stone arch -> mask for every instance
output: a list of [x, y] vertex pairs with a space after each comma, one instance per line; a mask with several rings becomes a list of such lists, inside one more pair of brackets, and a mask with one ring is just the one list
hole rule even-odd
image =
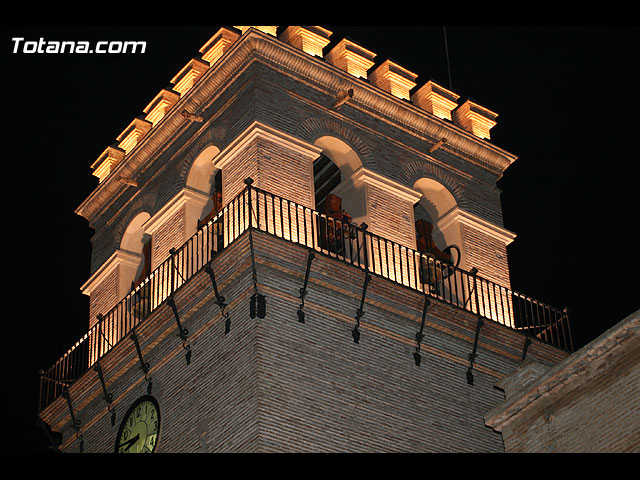
[[413, 189], [421, 193], [422, 197], [419, 202], [426, 211], [433, 222], [437, 222], [457, 207], [457, 201], [450, 191], [441, 183], [431, 178], [423, 177], [414, 182]]
[[216, 145], [208, 145], [198, 154], [191, 164], [186, 177], [185, 183], [186, 187], [191, 188], [207, 195], [211, 194], [215, 175], [218, 169], [214, 164], [213, 160], [218, 154], [220, 150]]
[[306, 119], [299, 124], [294, 135], [315, 145], [317, 140], [323, 137], [331, 137], [339, 140], [350, 147], [353, 152], [357, 155], [363, 165], [370, 169], [374, 164], [373, 151], [369, 145], [352, 130], [346, 127], [345, 125], [330, 118], [311, 117]]
[[442, 183], [430, 177], [420, 177], [413, 182], [413, 189], [421, 194], [421, 199], [414, 205], [414, 217], [416, 221], [423, 219], [429, 222], [433, 227], [432, 238], [438, 248], [442, 251], [448, 246], [455, 245], [460, 249], [460, 259], [453, 259], [453, 261], [459, 260], [460, 267], [464, 265], [466, 258], [463, 239], [463, 233], [460, 225], [456, 218], [456, 214], [459, 204], [453, 193]]
[[[228, 133], [228, 128], [224, 125], [218, 125], [210, 127], [199, 135], [195, 142], [188, 147], [178, 166], [179, 172], [176, 180], [163, 200], [167, 201], [172, 198], [182, 189], [186, 187], [193, 188], [199, 192], [208, 195], [211, 193], [211, 179], [206, 178], [207, 172], [211, 172], [211, 168], [214, 164], [213, 160], [221, 150], [223, 145], [229, 143], [225, 139]], [[214, 168], [212, 174], [216, 173]]]
[[463, 209], [467, 208], [467, 200], [465, 196], [465, 188], [442, 168], [430, 162], [423, 160], [404, 163], [401, 168], [401, 173], [402, 183], [408, 186], [414, 186], [416, 182], [423, 178], [430, 179], [442, 185], [452, 195], [453, 199], [458, 206]]
[[123, 297], [133, 287], [137, 286], [144, 278], [150, 274], [151, 264], [151, 251], [150, 238], [145, 232], [145, 224], [151, 217], [148, 212], [143, 211], [136, 214], [129, 222], [122, 236], [119, 247], [119, 254], [121, 259], [118, 283], [118, 297]]
[[146, 212], [140, 212], [131, 219], [124, 232], [121, 239], [119, 249], [130, 253], [141, 254], [143, 249], [144, 241], [144, 228], [143, 226], [146, 221], [150, 219], [150, 214]]
[[[333, 164], [321, 170], [314, 168], [314, 196], [315, 208], [324, 212], [326, 194], [331, 193], [341, 198], [341, 209], [353, 219], [359, 218], [365, 215], [365, 192], [363, 188], [359, 188], [351, 181], [353, 174], [363, 166], [361, 158], [351, 145], [340, 138], [332, 135], [322, 135], [315, 139], [314, 144], [322, 149], [322, 154], [315, 162], [314, 167], [320, 163]], [[320, 179], [324, 179], [324, 185], [320, 184]]]
[[324, 135], [315, 139], [314, 144], [322, 149], [324, 154], [334, 162], [340, 170], [342, 175], [343, 180], [350, 178], [356, 170], [360, 168], [363, 164], [359, 156], [349, 144], [337, 137], [329, 135]]

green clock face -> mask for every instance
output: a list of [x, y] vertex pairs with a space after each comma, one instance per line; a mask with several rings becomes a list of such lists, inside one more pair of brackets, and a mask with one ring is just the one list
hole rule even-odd
[[151, 453], [156, 449], [160, 425], [160, 412], [158, 403], [154, 397], [147, 395], [138, 399], [129, 409], [123, 419], [116, 438], [115, 453]]

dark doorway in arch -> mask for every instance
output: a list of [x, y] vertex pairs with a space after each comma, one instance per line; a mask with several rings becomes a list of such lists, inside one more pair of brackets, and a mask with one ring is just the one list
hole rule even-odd
[[314, 180], [315, 202], [315, 209], [321, 213], [325, 213], [325, 204], [327, 196], [342, 180], [340, 170], [334, 162], [330, 158], [322, 153], [319, 158], [314, 161]]
[[320, 247], [343, 257], [347, 252], [347, 243], [350, 236], [349, 224], [352, 218], [343, 210], [341, 197], [331, 193], [342, 181], [341, 172], [337, 165], [327, 156], [323, 154], [314, 162], [314, 185], [316, 209], [321, 215], [317, 217], [316, 227], [318, 234], [318, 243]]

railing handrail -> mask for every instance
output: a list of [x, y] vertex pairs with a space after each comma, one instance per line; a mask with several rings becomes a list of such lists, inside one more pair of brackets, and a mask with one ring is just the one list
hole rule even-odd
[[[41, 371], [40, 406], [41, 411], [85, 372], [108, 351], [124, 338], [183, 284], [205, 267], [213, 257], [217, 247], [214, 243], [221, 238], [227, 248], [248, 228], [254, 228], [294, 243], [305, 245], [323, 254], [438, 299], [455, 306], [514, 328], [532, 336], [556, 329], [568, 338], [562, 340], [549, 337], [550, 333], [541, 340], [566, 350], [572, 350], [570, 329], [566, 312], [499, 285], [478, 275], [438, 260], [430, 254], [418, 251], [369, 232], [365, 226], [339, 220], [305, 206], [253, 186], [248, 185], [213, 218], [199, 228], [193, 236], [176, 249], [137, 286], [102, 317], [49, 369]], [[501, 320], [514, 317], [515, 298], [523, 301], [524, 313], [517, 314], [527, 316], [525, 325], [511, 325]], [[527, 307], [535, 317], [533, 309], [534, 304], [549, 315], [550, 321], [543, 325], [538, 320], [529, 325]], [[340, 244], [329, 245], [332, 227], [334, 240], [339, 237]], [[180, 275], [176, 275], [176, 259], [181, 259]], [[482, 289], [482, 303], [478, 294], [478, 284]], [[496, 288], [500, 296], [500, 302], [496, 301]], [[75, 359], [74, 355], [82, 348], [87, 350], [79, 353]], [[250, 194], [251, 208], [246, 208]], [[300, 226], [300, 211], [304, 224]], [[502, 317], [497, 310], [498, 305], [502, 310]], [[490, 296], [492, 290], [494, 297], [493, 304]], [[295, 224], [291, 211], [295, 211]], [[248, 210], [253, 218], [247, 218]], [[285, 215], [283, 205], [288, 209]]]

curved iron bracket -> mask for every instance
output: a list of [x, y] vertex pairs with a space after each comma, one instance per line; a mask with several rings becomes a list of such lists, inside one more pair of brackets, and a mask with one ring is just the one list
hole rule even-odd
[[148, 382], [147, 389], [147, 393], [151, 395], [152, 385], [152, 379], [148, 375], [150, 367], [149, 363], [144, 361], [138, 338], [133, 330], [129, 338], [134, 342], [139, 359], [140, 363], [140, 369], [143, 371], [145, 380]]
[[36, 423], [38, 425], [44, 430], [45, 434], [49, 440], [50, 443], [49, 448], [59, 453], [59, 447], [62, 443], [62, 433], [58, 432], [52, 430], [49, 424], [48, 424], [38, 416]]
[[224, 311], [227, 305], [225, 302], [225, 298], [219, 294], [214, 272], [211, 266], [211, 261], [209, 261], [204, 268], [210, 277], [216, 298], [216, 303], [219, 307], [222, 315], [225, 320], [224, 325], [225, 325], [225, 329], [224, 333], [226, 334], [230, 332], [230, 327], [231, 323], [229, 313]]
[[72, 426], [76, 432], [76, 438], [80, 440], [80, 444], [79, 448], [81, 453], [83, 452], [84, 441], [80, 431], [81, 421], [76, 418], [73, 410], [71, 398], [67, 387], [65, 387], [61, 394], [67, 402], [71, 418], [71, 422]]
[[168, 296], [167, 302], [171, 308], [174, 314], [178, 329], [178, 333], [177, 335], [182, 341], [182, 346], [186, 351], [185, 359], [186, 358], [187, 365], [190, 364], [191, 358], [191, 347], [187, 344], [188, 336], [188, 330], [182, 326], [175, 301], [172, 294]]
[[302, 288], [300, 288], [300, 295], [299, 297], [301, 301], [297, 313], [298, 318], [298, 322], [305, 323], [305, 314], [303, 310], [304, 306], [304, 299], [307, 293], [307, 288], [310, 271], [312, 261], [315, 257], [315, 254], [313, 250], [309, 249], [309, 253], [307, 261], [304, 283]]
[[360, 305], [356, 311], [356, 315], [355, 317], [356, 321], [356, 325], [352, 331], [352, 336], [355, 343], [359, 344], [360, 334], [359, 328], [360, 324], [360, 318], [364, 315], [364, 311], [363, 311], [366, 293], [368, 285], [371, 279], [371, 277], [368, 270], [365, 271], [365, 276]]
[[115, 410], [112, 410], [113, 394], [108, 392], [106, 386], [102, 369], [99, 361], [96, 361], [93, 367], [98, 375], [102, 387], [103, 393], [103, 398], [108, 405], [108, 411], [111, 412], [111, 425], [115, 427], [116, 414]]
[[473, 366], [475, 359], [477, 356], [477, 348], [480, 330], [484, 322], [480, 316], [478, 316], [477, 321], [474, 343], [472, 352], [468, 356], [470, 363], [466, 374], [467, 378], [467, 383], [473, 386], [474, 382], [474, 378], [472, 370], [473, 370]]
[[422, 318], [420, 329], [415, 335], [416, 343], [416, 348], [413, 355], [414, 357], [414, 361], [416, 366], [420, 366], [421, 362], [421, 357], [420, 353], [421, 343], [424, 338], [424, 334], [423, 334], [426, 318], [427, 310], [430, 304], [430, 301], [427, 295], [425, 295], [425, 300], [423, 309]]

